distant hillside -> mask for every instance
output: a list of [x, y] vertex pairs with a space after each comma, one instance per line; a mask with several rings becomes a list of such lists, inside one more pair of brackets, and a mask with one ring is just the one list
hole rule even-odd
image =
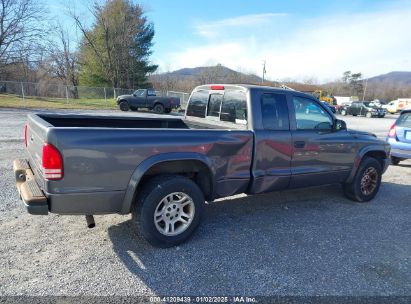
[[379, 84], [383, 83], [387, 84], [406, 85], [411, 85], [411, 72], [401, 71], [394, 71], [389, 73], [380, 75], [378, 76], [372, 77], [368, 79], [368, 83], [372, 83]]
[[165, 78], [177, 80], [198, 80], [201, 82], [212, 82], [231, 83], [238, 82], [236, 83], [245, 82], [254, 82], [256, 83], [261, 82], [261, 78], [256, 75], [252, 74], [241, 73], [221, 65], [214, 66], [201, 67], [189, 68], [185, 68], [181, 69], [171, 72], [154, 75], [151, 76], [152, 81], [156, 81], [161, 80]]

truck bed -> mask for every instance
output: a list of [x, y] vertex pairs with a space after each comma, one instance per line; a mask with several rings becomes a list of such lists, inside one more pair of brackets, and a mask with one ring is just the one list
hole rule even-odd
[[137, 117], [103, 116], [66, 115], [52, 114], [37, 114], [37, 116], [49, 124], [49, 126], [56, 127], [96, 128], [112, 128], [116, 129], [131, 128], [146, 128], [150, 129], [152, 128], [187, 129], [244, 129], [244, 127], [233, 124], [220, 124], [216, 122], [214, 125], [212, 121], [205, 123], [202, 121], [196, 121], [195, 119], [187, 120], [181, 117], [171, 118], [165, 118], [161, 117], [157, 118]]
[[[215, 178], [215, 196], [220, 197], [246, 191], [250, 180], [253, 144], [253, 131], [229, 129], [225, 126], [209, 124], [177, 118], [158, 118], [91, 116], [46, 114], [31, 114], [28, 120], [28, 159], [37, 183], [46, 194], [50, 202], [50, 211], [62, 214], [85, 214], [120, 213], [123, 199], [133, 174], [143, 161], [161, 159], [164, 155], [177, 159], [197, 159], [208, 165], [211, 169]], [[64, 176], [62, 180], [47, 180], [42, 177], [42, 151], [44, 143], [49, 143], [61, 152], [64, 165]]]

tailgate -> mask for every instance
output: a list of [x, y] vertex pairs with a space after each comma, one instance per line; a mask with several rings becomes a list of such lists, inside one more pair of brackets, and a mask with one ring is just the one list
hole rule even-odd
[[48, 128], [53, 126], [48, 123], [37, 115], [33, 114], [28, 116], [27, 131], [27, 144], [28, 160], [36, 181], [39, 186], [44, 190], [45, 182], [44, 178], [43, 178], [41, 169], [42, 167], [42, 152], [44, 143], [47, 142], [47, 136]]

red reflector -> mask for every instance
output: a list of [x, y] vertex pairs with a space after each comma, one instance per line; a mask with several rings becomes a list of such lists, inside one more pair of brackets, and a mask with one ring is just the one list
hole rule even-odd
[[226, 88], [224, 86], [218, 85], [213, 85], [212, 87], [211, 85], [211, 90], [223, 90]]
[[50, 180], [59, 180], [63, 178], [63, 162], [62, 157], [60, 153], [57, 148], [50, 144], [44, 142], [42, 156], [43, 178]]
[[388, 137], [396, 137], [396, 135], [395, 122], [390, 128], [388, 135]]
[[26, 148], [28, 145], [28, 128], [27, 123], [24, 127], [24, 141]]

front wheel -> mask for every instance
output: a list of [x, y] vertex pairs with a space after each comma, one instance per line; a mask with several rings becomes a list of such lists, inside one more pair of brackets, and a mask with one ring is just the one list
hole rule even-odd
[[364, 202], [369, 201], [374, 198], [378, 191], [381, 183], [382, 170], [381, 165], [377, 159], [370, 157], [365, 157], [362, 161], [354, 177], [352, 182], [344, 184], [344, 192], [347, 197], [353, 200], [360, 202]]
[[155, 177], [150, 180], [145, 184], [132, 209], [133, 222], [136, 223], [145, 239], [153, 246], [164, 248], [175, 246], [183, 242], [190, 237], [199, 224], [203, 211], [205, 200], [201, 189], [191, 180], [185, 177], [177, 175], [164, 175]]
[[119, 105], [120, 110], [123, 111], [129, 111], [130, 107], [129, 109], [129, 105], [127, 101], [121, 101]]

